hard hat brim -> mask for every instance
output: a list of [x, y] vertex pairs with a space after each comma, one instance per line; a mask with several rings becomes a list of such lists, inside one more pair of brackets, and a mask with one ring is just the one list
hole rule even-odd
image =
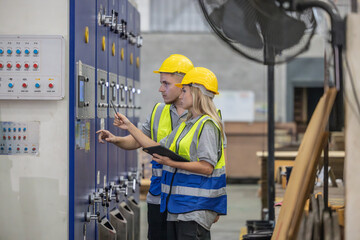
[[183, 86], [183, 84], [179, 83], [178, 83], [174, 85], [177, 87], [180, 88], [184, 87]]
[[[177, 86], [175, 87], [181, 88], [184, 86], [182, 85], [187, 85], [189, 84], [184, 84], [178, 83], [174, 85]], [[215, 92], [211, 91], [208, 90], [208, 91], [213, 93], [215, 95], [219, 95], [219, 92]]]
[[165, 73], [172, 74], [175, 72], [168, 72], [157, 70], [153, 71], [155, 73]]

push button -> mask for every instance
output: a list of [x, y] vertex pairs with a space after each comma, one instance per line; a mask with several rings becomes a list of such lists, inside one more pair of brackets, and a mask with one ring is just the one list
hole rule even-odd
[[37, 69], [38, 68], [38, 64], [36, 63], [34, 63], [33, 66], [34, 69]]
[[19, 54], [17, 55], [21, 54], [21, 50], [19, 49], [17, 49], [16, 52], [16, 54]]
[[12, 68], [12, 64], [11, 63], [7, 63], [7, 67], [8, 69]]
[[27, 69], [31, 66], [27, 63], [25, 63], [24, 67]]
[[9, 88], [13, 88], [14, 87], [13, 83], [9, 83], [8, 86]]
[[10, 49], [8, 49], [7, 52], [7, 54], [10, 54], [8, 55], [12, 54], [12, 50]]
[[36, 83], [35, 86], [36, 88], [40, 88], [40, 84], [38, 83]]
[[27, 55], [30, 54], [30, 53], [29, 49], [25, 49], [24, 53]]
[[25, 83], [23, 83], [22, 86], [23, 88], [27, 88], [27, 84]]
[[21, 68], [21, 64], [19, 63], [17, 63], [16, 66], [17, 69], [20, 69]]
[[4, 66], [3, 63], [0, 63], [0, 68], [1, 70]]
[[49, 86], [48, 84], [49, 88], [53, 88], [54, 86], [54, 84], [50, 83], [49, 82]]
[[38, 49], [34, 49], [33, 52], [33, 53], [37, 55], [39, 52], [39, 50]]
[[0, 54], [1, 56], [4, 52], [4, 50], [2, 49], [0, 49]]

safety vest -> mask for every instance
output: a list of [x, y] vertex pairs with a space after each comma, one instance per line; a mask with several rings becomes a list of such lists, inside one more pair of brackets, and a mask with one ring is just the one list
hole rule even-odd
[[[161, 201], [160, 211], [163, 212], [166, 210], [171, 213], [177, 214], [200, 210], [210, 210], [222, 214], [226, 214], [227, 210], [226, 178], [225, 171], [225, 165], [224, 150], [222, 140], [221, 140], [221, 153], [218, 154], [218, 162], [214, 168], [213, 173], [209, 175], [199, 174], [180, 169], [177, 169], [164, 165], [162, 174]], [[198, 141], [204, 125], [208, 121], [213, 121], [219, 130], [218, 125], [207, 115], [202, 115], [186, 134], [180, 138], [180, 136], [186, 125], [184, 122], [180, 125], [175, 135], [171, 134], [168, 140], [170, 144], [171, 141], [170, 149], [190, 161], [199, 161], [197, 154]]]
[[[170, 104], [158, 103], [154, 107], [151, 116], [150, 124], [151, 130], [151, 137], [154, 141], [158, 142], [165, 137], [169, 135], [172, 131], [172, 122], [171, 117]], [[149, 191], [152, 195], [156, 196], [160, 195], [161, 191], [161, 181], [162, 171], [163, 165], [156, 162], [152, 160], [152, 174], [150, 187]]]

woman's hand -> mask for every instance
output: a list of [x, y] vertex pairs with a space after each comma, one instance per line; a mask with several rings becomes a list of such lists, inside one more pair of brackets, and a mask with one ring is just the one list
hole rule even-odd
[[132, 124], [126, 117], [126, 116], [120, 113], [116, 113], [118, 114], [115, 114], [115, 118], [113, 124], [115, 126], [119, 127], [119, 128], [124, 130], [128, 130], [129, 126]]
[[170, 164], [174, 161], [172, 160], [168, 157], [159, 155], [160, 154], [155, 154], [154, 152], [152, 160], [156, 161], [157, 163], [170, 166], [169, 164]]

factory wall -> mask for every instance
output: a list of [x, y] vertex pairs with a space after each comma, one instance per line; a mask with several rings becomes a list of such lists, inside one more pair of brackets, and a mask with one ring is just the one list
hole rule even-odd
[[[0, 190], [3, 197], [1, 206], [0, 229], [0, 239], [49, 239], [49, 235], [55, 239], [66, 239], [68, 232], [68, 132], [68, 110], [69, 92], [66, 90], [64, 99], [48, 101], [36, 100], [0, 100], [0, 121], [23, 122], [36, 121], [40, 123], [38, 131], [39, 141], [39, 154], [0, 155], [0, 167], [1, 171], [0, 178], [1, 185]], [[43, 35], [61, 35], [67, 43], [68, 36], [68, 15], [69, 5], [67, 1], [52, 0], [48, 1], [35, 0], [30, 2], [26, 1], [1, 1], [1, 8], [6, 10], [0, 16], [1, 21], [7, 24], [2, 24], [0, 34]], [[68, 88], [68, 76], [64, 85]], [[70, 47], [66, 44], [65, 48], [66, 53]], [[27, 132], [28, 137], [36, 132]], [[65, 68], [65, 74], [68, 75], [68, 68]], [[68, 62], [68, 54], [64, 55]]]
[[[36, 0], [31, 2], [23, 1], [3, 1], [1, 5], [2, 9], [7, 9], [0, 17], [5, 24], [0, 29], [0, 113], [1, 132], [0, 153], [0, 194], [5, 197], [1, 204], [0, 231], [0, 239], [100, 239], [103, 234], [115, 234], [116, 228], [111, 229], [109, 220], [115, 210], [130, 206], [136, 208], [139, 201], [139, 182], [140, 178], [136, 151], [124, 151], [112, 145], [98, 143], [95, 132], [100, 129], [108, 129], [117, 135], [125, 135], [125, 132], [113, 127], [114, 109], [124, 114], [135, 123], [139, 122], [140, 104], [140, 49], [141, 45], [140, 26], [140, 15], [134, 1], [116, 0], [54, 0], [46, 1]], [[132, 211], [131, 232], [129, 227], [128, 239], [138, 239], [138, 215]]]

